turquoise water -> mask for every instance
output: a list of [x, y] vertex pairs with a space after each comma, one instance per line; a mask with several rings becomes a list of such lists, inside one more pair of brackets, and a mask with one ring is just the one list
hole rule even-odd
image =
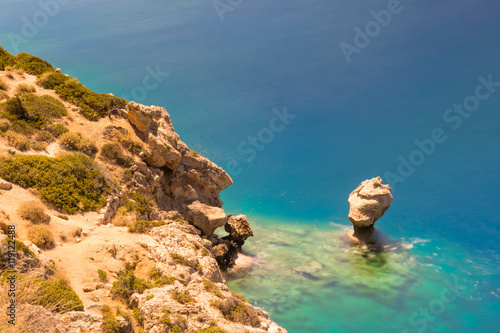
[[[39, 3], [25, 0], [4, 1], [0, 17], [0, 43], [10, 51], [26, 51], [45, 58], [92, 89], [167, 107], [184, 142], [230, 171], [235, 183], [222, 194], [227, 213], [247, 213], [256, 225], [256, 236], [245, 249], [260, 263], [248, 277], [232, 281], [231, 286], [270, 312], [272, 317], [291, 332], [418, 332], [496, 332], [500, 324], [499, 276], [500, 222], [497, 211], [499, 194], [500, 88], [496, 88], [466, 117], [443, 119], [449, 109], [475, 93], [481, 77], [500, 82], [499, 1], [400, 1], [390, 19], [348, 63], [340, 47], [342, 42], [354, 45], [355, 27], [363, 29], [373, 18], [371, 11], [379, 12], [390, 7], [391, 1], [268, 1], [258, 0], [237, 2], [221, 21], [211, 1], [150, 0], [68, 1], [37, 32], [17, 45], [12, 44], [12, 32], [22, 37], [23, 25], [43, 16]], [[348, 246], [341, 238], [349, 224], [347, 196], [362, 180], [379, 175], [393, 186], [394, 204], [377, 224], [389, 241], [385, 251], [376, 255]], [[387, 173], [398, 176], [399, 158], [419, 157], [415, 140], [427, 142], [435, 129], [441, 129], [446, 137], [401, 181]], [[466, 289], [435, 316], [411, 316], [421, 308], [440, 305], [439, 296], [455, 276]], [[168, 74], [159, 77], [158, 87], [138, 95], [149, 67]], [[294, 118], [270, 131], [273, 118], [286, 109]], [[260, 137], [257, 148], [252, 148], [249, 137]]]

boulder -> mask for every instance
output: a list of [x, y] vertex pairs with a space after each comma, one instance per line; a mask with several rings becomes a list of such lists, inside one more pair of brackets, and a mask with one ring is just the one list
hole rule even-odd
[[14, 186], [10, 183], [6, 182], [0, 182], [0, 190], [11, 190], [13, 187]]
[[350, 209], [348, 218], [353, 223], [354, 229], [354, 236], [364, 240], [369, 240], [372, 238], [374, 229], [374, 224], [379, 218], [383, 216], [393, 201], [393, 199], [390, 186], [382, 184], [382, 180], [379, 176], [371, 179], [363, 181], [349, 196]]
[[203, 233], [203, 234], [208, 236], [212, 235], [215, 229], [224, 225], [227, 221], [227, 217], [223, 209], [213, 206], [209, 206], [198, 201], [196, 201], [187, 206], [186, 215], [188, 221], [200, 229]]
[[246, 239], [253, 236], [253, 232], [247, 219], [246, 215], [238, 215], [236, 216], [230, 215], [227, 222], [224, 227], [225, 227], [225, 231], [229, 233], [229, 237], [236, 242], [241, 246], [242, 246]]

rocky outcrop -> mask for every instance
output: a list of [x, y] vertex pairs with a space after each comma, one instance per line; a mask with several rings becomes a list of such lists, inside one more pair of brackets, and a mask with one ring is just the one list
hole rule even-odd
[[[239, 250], [247, 238], [251, 236], [252, 232], [245, 216], [228, 217], [221, 207], [220, 192], [232, 184], [231, 178], [225, 171], [209, 160], [198, 153], [190, 150], [179, 138], [173, 127], [170, 116], [164, 108], [153, 106], [146, 106], [131, 101], [127, 106], [127, 111], [122, 113], [134, 127], [139, 138], [147, 145], [141, 154], [142, 160], [137, 159], [135, 165], [131, 168], [132, 178], [128, 185], [128, 190], [139, 191], [153, 199], [157, 205], [156, 210], [143, 218], [148, 219], [164, 219], [179, 214], [187, 221], [200, 230], [205, 237], [213, 241], [214, 250], [219, 261], [224, 267], [233, 262], [232, 258]], [[231, 234], [223, 239], [210, 237], [216, 229], [225, 225], [228, 220], [230, 225], [225, 229]]]
[[371, 179], [363, 181], [349, 196], [350, 209], [348, 218], [353, 224], [354, 228], [354, 232], [353, 236], [360, 240], [369, 242], [373, 241], [374, 231], [374, 224], [379, 218], [383, 216], [392, 203], [393, 199], [390, 186], [382, 184], [382, 180], [379, 176]]

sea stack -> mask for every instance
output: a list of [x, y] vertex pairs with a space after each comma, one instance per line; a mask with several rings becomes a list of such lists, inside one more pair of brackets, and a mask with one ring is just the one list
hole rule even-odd
[[371, 243], [375, 242], [375, 233], [374, 224], [379, 218], [383, 216], [392, 203], [393, 199], [390, 186], [382, 184], [382, 180], [379, 176], [371, 179], [363, 181], [349, 196], [350, 211], [348, 217], [353, 224], [354, 230], [353, 237], [362, 242]]

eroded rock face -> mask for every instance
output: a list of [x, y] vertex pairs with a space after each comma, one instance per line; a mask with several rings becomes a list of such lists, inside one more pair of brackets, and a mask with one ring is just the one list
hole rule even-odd
[[[138, 136], [147, 144], [142, 154], [143, 161], [137, 161], [137, 167], [132, 168], [134, 182], [130, 184], [130, 188], [137, 189], [159, 202], [160, 210], [168, 211], [175, 210], [181, 212], [191, 212], [187, 207], [197, 201], [207, 206], [222, 207], [222, 202], [220, 198], [220, 192], [232, 184], [232, 179], [224, 170], [203, 156], [189, 149], [185, 143], [181, 141], [172, 124], [170, 116], [164, 108], [153, 106], [146, 106], [131, 101], [127, 106], [127, 118], [138, 131]], [[207, 228], [208, 234], [214, 231]]]
[[349, 196], [350, 209], [348, 218], [353, 224], [355, 233], [354, 236], [358, 236], [368, 240], [373, 232], [373, 225], [379, 218], [383, 216], [392, 203], [393, 199], [390, 186], [382, 184], [382, 180], [379, 176], [371, 179], [363, 181]]

